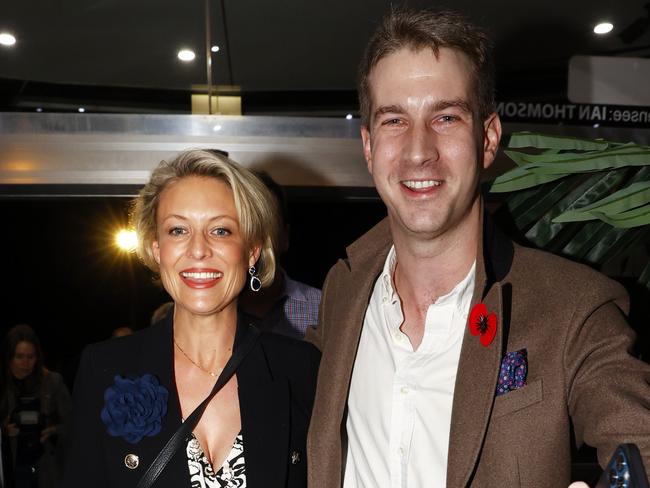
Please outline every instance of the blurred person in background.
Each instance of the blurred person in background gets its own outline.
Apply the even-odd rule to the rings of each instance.
[[[272,284],[255,294],[248,290],[242,294],[240,301],[240,308],[254,324],[261,329],[300,339],[304,337],[308,327],[315,327],[318,321],[318,311],[321,295],[321,290],[291,278],[281,265],[277,265],[275,275]],[[268,173],[259,171],[255,173],[264,183],[274,196],[278,207],[279,218],[277,223],[275,252],[279,261],[289,250],[290,223],[285,194],[282,187],[272,179]]]
[[[173,309],[173,302],[165,302],[158,306],[152,313],[150,321],[150,325],[153,325],[166,317]]]
[[[111,335],[112,338],[117,338],[127,336],[133,334],[134,332],[133,328],[126,326],[116,327],[112,332]]]
[[[62,464],[62,447],[66,424],[71,410],[71,398],[62,378],[58,373],[48,370],[43,363],[43,355],[39,339],[34,331],[29,325],[21,324],[11,328],[5,337],[1,396],[0,401],[0,419],[2,419],[2,433],[10,452],[4,453],[11,463],[9,471],[13,472],[16,488],[37,487],[44,488],[58,486]]]

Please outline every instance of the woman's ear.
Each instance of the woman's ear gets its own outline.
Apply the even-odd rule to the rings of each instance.
[[[259,259],[261,252],[261,247],[260,245],[256,245],[250,250],[249,257],[249,267],[255,265],[255,264]]]
[[[151,245],[151,248],[153,256],[155,260],[158,265],[160,264],[160,251],[159,244],[157,240],[154,240]]]

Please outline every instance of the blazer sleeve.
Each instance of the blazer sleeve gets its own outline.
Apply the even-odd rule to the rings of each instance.
[[[629,326],[621,309],[627,309],[627,297],[621,286],[609,280],[599,280],[592,282],[579,298],[565,343],[564,355],[569,412],[573,421],[577,445],[584,443],[597,448],[599,463],[604,467],[619,443],[626,442],[635,443],[641,451],[646,468],[650,469],[650,365],[635,358],[632,353],[635,335]]]
[[[99,488],[108,486],[108,478],[104,461],[105,456],[101,439],[103,425],[99,415],[103,399],[102,392],[98,391],[95,367],[93,363],[93,346],[89,346],[84,349],[74,384],[73,397],[72,419],[70,423],[70,430],[68,434],[63,483],[64,488],[84,487],[91,486]]]

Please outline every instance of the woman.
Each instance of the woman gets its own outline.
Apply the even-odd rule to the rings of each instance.
[[[135,335],[89,346],[84,352],[75,385],[73,426],[64,486],[135,487],[166,443],[209,393],[232,354],[246,344],[254,344],[233,375],[210,401],[198,422],[155,481],[154,486],[187,487],[297,487],[306,485],[305,445],[319,356],[314,346],[279,336],[262,334],[251,342],[256,333],[237,314],[237,298],[245,285],[257,289],[273,280],[275,262],[272,249],[276,215],[273,200],[263,184],[250,172],[214,151],[189,151],[157,167],[135,201],[133,218],[139,238],[139,254],[146,265],[159,275],[175,306],[164,320]]]
[[[4,355],[5,360],[0,402],[0,419],[2,419],[2,435],[8,439],[11,452],[11,465],[7,471],[13,472],[16,487],[33,486],[44,488],[57,486],[60,480],[62,445],[66,422],[71,409],[70,395],[60,375],[45,368],[39,339],[34,331],[29,325],[21,324],[11,328],[7,334],[5,342]]]

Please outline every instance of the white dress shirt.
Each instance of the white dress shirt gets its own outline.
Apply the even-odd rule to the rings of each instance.
[[[404,320],[400,299],[393,287],[392,278],[396,263],[394,246],[388,254],[383,271],[376,283],[366,312],[351,381],[346,426],[348,438],[348,448],[343,488],[389,488],[444,487],[446,483],[447,462],[453,395],[463,335],[466,326],[475,280],[475,263],[465,278],[448,294],[440,298],[427,309],[424,335],[420,346],[414,351],[408,337],[399,329]]]

